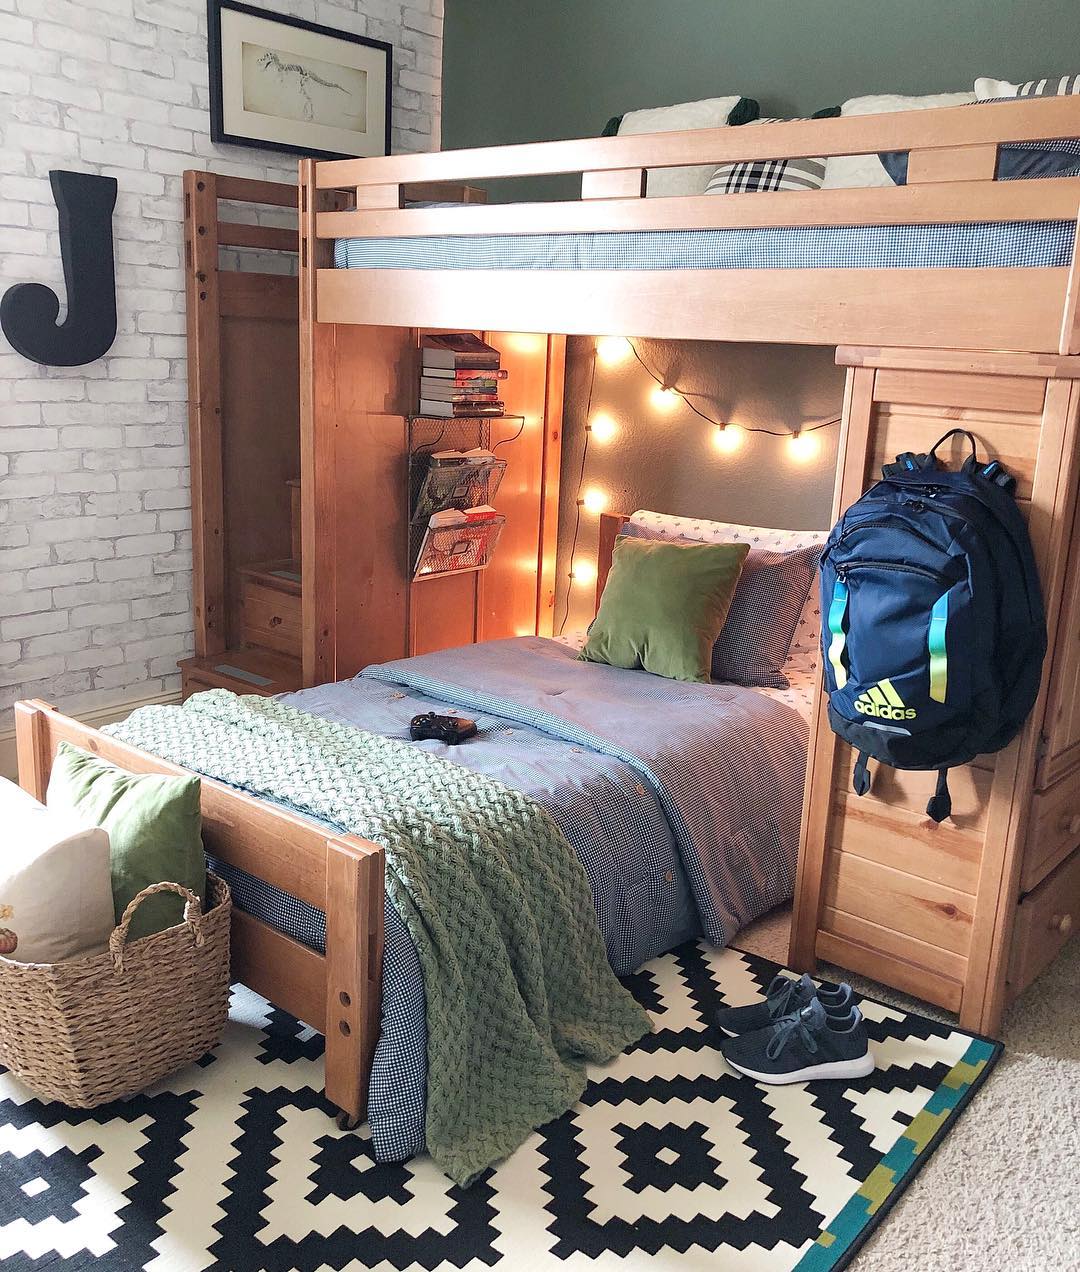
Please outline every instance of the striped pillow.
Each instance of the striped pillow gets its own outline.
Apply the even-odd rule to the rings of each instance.
[[[1036,97],[1048,97],[1080,94],[1080,74],[1071,76],[1049,77],[1018,84],[986,77],[976,79],[974,85],[976,98],[981,101],[1003,98]]]

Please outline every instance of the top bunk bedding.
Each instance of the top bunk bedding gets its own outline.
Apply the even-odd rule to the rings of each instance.
[[[1057,221],[745,228],[339,238],[335,241],[334,264],[341,269],[619,271],[700,270],[1003,268],[1068,267],[1072,261],[1076,231],[1076,221]]]

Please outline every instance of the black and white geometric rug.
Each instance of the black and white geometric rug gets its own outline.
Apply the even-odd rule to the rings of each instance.
[[[692,943],[651,963],[628,982],[654,1018],[656,1031],[614,1062],[594,1070],[582,1102],[467,1190],[453,1185],[425,1158],[394,1166],[374,1164],[364,1133],[339,1133],[322,1098],[322,1038],[252,993],[238,987],[225,1039],[213,1055],[140,1097],[86,1113],[40,1102],[0,1070],[0,1266],[4,1271],[189,1272],[321,1272],[325,1269],[540,1272],[660,1272],[665,1269],[755,1272],[831,1272],[844,1266],[952,1124],[997,1059],[1000,1045],[917,1015],[864,1001],[878,1069],[864,1080],[777,1087],[759,1085],[727,1069],[706,1022],[718,1005],[750,1003],[762,994],[777,967],[751,955]]]

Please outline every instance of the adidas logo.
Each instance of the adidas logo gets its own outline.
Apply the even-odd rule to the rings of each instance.
[[[913,720],[917,714],[916,710],[907,707],[889,679],[882,679],[874,686],[860,694],[854,702],[855,709],[864,715],[887,720]]]

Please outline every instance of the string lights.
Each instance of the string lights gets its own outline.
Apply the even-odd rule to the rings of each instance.
[[[679,388],[654,372],[644,360],[632,340],[619,336],[604,336],[596,340],[591,364],[585,414],[586,421],[575,507],[575,520],[569,564],[569,581],[560,633],[564,630],[569,614],[572,587],[592,584],[596,578],[596,564],[590,559],[576,559],[582,511],[591,516],[599,516],[608,506],[607,493],[596,487],[583,488],[590,442],[607,445],[619,435],[619,426],[608,412],[591,413],[597,363],[613,368],[633,356],[653,382],[649,390],[649,401],[655,410],[667,414],[683,405],[711,426],[712,443],[718,454],[732,454],[741,447],[748,433],[758,433],[786,439],[789,457],[798,464],[807,464],[820,453],[820,441],[813,435],[819,430],[840,423],[840,416],[795,429],[776,430],[758,426],[740,425],[714,418],[691,401],[691,396],[703,396]]]

